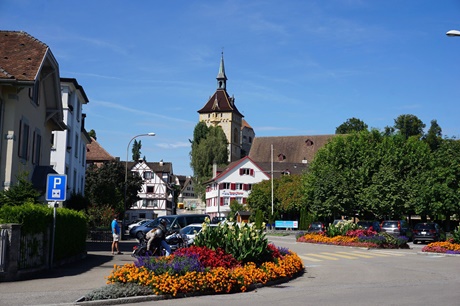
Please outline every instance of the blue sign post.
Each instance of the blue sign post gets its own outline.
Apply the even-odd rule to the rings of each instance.
[[[47,174],[46,195],[46,201],[54,201],[53,210],[53,222],[52,237],[53,237],[52,241],[50,259],[50,266],[52,269],[54,257],[55,226],[56,228],[56,209],[58,206],[58,201],[66,201],[67,179],[67,175],[51,174]]]
[[[67,180],[67,176],[65,175],[53,174],[48,174],[47,178],[46,191],[46,201],[65,201],[66,199],[66,192],[67,186],[66,182]]]

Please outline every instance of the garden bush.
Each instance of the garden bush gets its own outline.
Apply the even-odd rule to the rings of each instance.
[[[265,236],[264,228],[266,224],[262,224],[262,227],[258,227],[253,224],[244,223],[240,224],[233,222],[223,222],[215,227],[211,227],[204,223],[201,231],[195,238],[194,245],[206,247],[213,250],[220,248],[226,253],[233,255],[234,258],[242,263],[253,262],[257,264],[263,263],[271,258],[271,251],[268,247],[268,242]]]

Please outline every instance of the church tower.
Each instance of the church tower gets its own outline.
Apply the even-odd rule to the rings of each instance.
[[[229,96],[226,90],[227,82],[227,78],[225,72],[223,52],[222,53],[217,79],[217,88],[215,93],[211,96],[202,109],[198,110],[199,116],[199,122],[203,121],[209,126],[221,126],[227,138],[229,145],[229,157],[228,161],[230,162],[241,159],[241,132],[243,125],[243,115],[240,113],[235,104],[235,98]]]

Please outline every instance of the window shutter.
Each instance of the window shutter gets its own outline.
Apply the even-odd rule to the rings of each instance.
[[[244,172],[243,168],[240,168],[239,171],[240,176],[243,175],[243,170]]]
[[[250,175],[253,176],[254,176],[254,169],[250,169]]]
[[[247,203],[247,198],[242,198],[243,202],[242,200],[243,204],[245,204]]]
[[[235,190],[236,188],[236,184],[235,183],[231,183],[231,190]]]
[[[224,200],[225,199],[221,197],[220,200],[220,206],[223,206]]]
[[[243,190],[247,191],[248,189],[248,185],[247,184],[243,184]]]

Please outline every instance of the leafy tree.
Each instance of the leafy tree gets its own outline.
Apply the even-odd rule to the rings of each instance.
[[[247,204],[249,208],[252,212],[262,211],[264,220],[271,220],[272,201],[271,196],[272,189],[271,184],[271,180],[265,180],[253,185],[251,192],[247,200]],[[274,211],[276,206],[274,202]],[[273,183],[275,184],[275,180]]]
[[[141,141],[142,140],[137,141],[136,138],[133,143],[132,150],[132,159],[133,161],[137,161],[139,160],[141,155],[141,151],[140,151],[142,146]]]
[[[93,165],[88,168],[86,174],[86,181],[85,192],[92,205],[97,206],[107,205],[119,213],[124,212],[125,173],[125,166],[122,162],[114,160],[106,163],[99,167]],[[127,209],[138,199],[137,195],[142,185],[142,178],[135,174],[131,175],[128,173],[126,188]]]
[[[423,134],[423,130],[426,126],[417,116],[409,114],[404,114],[395,119],[395,123],[394,128],[399,131],[399,133],[407,138],[408,138],[412,136],[416,136],[420,138]]]
[[[429,150],[426,144],[414,138],[407,140],[402,135],[384,136],[375,130],[369,132],[363,132],[342,137],[337,137],[316,154],[315,160],[310,164],[309,172],[304,175],[303,182],[305,194],[305,200],[311,212],[316,213],[321,217],[326,218],[330,216],[337,217],[342,215],[351,216],[357,214],[366,218],[390,216],[391,217],[401,217],[404,213],[413,211],[416,204],[420,199],[420,184],[417,182],[426,169],[429,159]]]
[[[285,175],[278,179],[276,194],[279,201],[279,208],[280,212],[297,214],[300,210],[303,205],[302,186],[301,177],[297,175]]]
[[[235,217],[238,211],[245,211],[247,210],[243,204],[238,203],[238,201],[234,200],[233,199],[230,203],[230,212],[228,217],[232,219],[233,220],[235,220]]]
[[[425,183],[421,188],[425,201],[421,202],[425,205],[418,205],[416,208],[416,213],[422,215],[430,215],[433,219],[437,216],[442,215],[446,218],[447,222],[448,230],[450,229],[450,216],[455,214],[460,216],[460,141],[450,139],[442,141],[438,149],[432,153],[432,159],[431,170],[426,172],[425,176],[421,177],[420,181]]]
[[[213,164],[216,163],[220,168],[228,164],[228,142],[225,134],[220,126],[211,126],[208,128],[204,122],[199,122],[195,128],[194,133],[194,138],[192,142],[192,149],[190,154],[191,158],[191,166],[193,170],[195,179],[197,183],[196,188],[197,193],[204,197],[205,193],[205,189],[204,182],[212,178],[212,174]]]
[[[440,126],[438,125],[437,120],[431,120],[431,125],[427,133],[423,138],[430,147],[432,151],[434,151],[441,145],[442,139],[442,130]]]
[[[0,192],[0,207],[4,205],[8,205],[15,206],[22,205],[27,202],[30,203],[39,203],[40,192],[35,189],[32,184],[28,179],[28,172],[23,172],[25,173],[20,173],[17,177],[17,183],[9,188]]]
[[[362,120],[352,117],[354,118],[347,119],[347,121],[343,123],[339,126],[336,129],[335,135],[336,134],[349,134],[354,132],[358,132],[369,129],[367,124],[365,124]]]
[[[88,135],[96,140],[97,140],[97,138],[96,133],[94,129],[91,129],[88,133]]]
[[[86,197],[79,193],[75,193],[73,191],[69,198],[65,203],[65,207],[71,209],[81,211],[86,211],[90,205],[90,202],[87,197]]]

